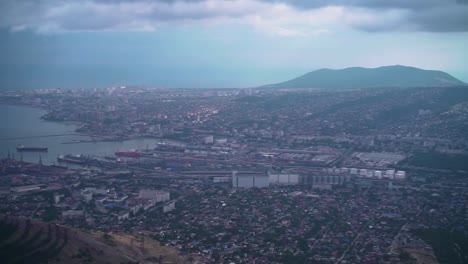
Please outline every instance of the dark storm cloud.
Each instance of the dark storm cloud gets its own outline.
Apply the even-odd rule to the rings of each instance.
[[[258,6],[265,5],[265,3],[250,0],[248,5],[234,1],[188,0],[179,1],[169,0],[148,1],[142,0],[92,0],[78,1],[56,0],[26,0],[22,1],[8,0],[0,0],[0,26],[7,27],[14,31],[28,29],[32,29],[38,32],[86,31],[119,30],[152,30],[161,22],[171,22],[210,19],[220,17],[238,18],[256,12]]]
[[[339,6],[365,8],[375,12],[380,12],[384,10],[397,9],[407,11],[397,23],[387,23],[367,24],[361,23],[354,26],[359,29],[372,32],[377,31],[410,30],[436,32],[464,32],[468,31],[468,0],[262,0],[271,3],[287,3],[299,9],[312,9],[327,6],[337,5]]]
[[[468,31],[468,5],[461,5],[456,7],[443,7],[426,10],[419,12],[415,12],[411,14],[408,18],[409,23],[417,27],[417,30],[429,31],[434,32],[459,32]]]
[[[452,4],[460,4],[468,2],[467,0],[261,0],[265,2],[276,3],[286,3],[295,6],[299,8],[317,8],[325,6],[335,5],[344,6],[352,6],[370,8],[376,9],[383,8],[399,8],[417,10],[435,7],[440,6],[444,6]]]
[[[371,32],[380,31],[415,31],[438,32],[468,32],[468,0],[152,0],[86,0],[82,1],[60,0],[0,0],[0,26],[14,30],[32,29],[39,32],[64,31],[134,30],[143,29],[152,29],[161,22],[171,22],[209,19],[221,17],[240,18],[254,14],[259,14],[271,4],[285,4],[299,11],[308,11],[330,6],[340,6],[346,9],[348,14],[367,14],[378,19],[354,19],[350,22],[345,20],[338,22],[362,30]],[[388,13],[394,14],[388,17]]]

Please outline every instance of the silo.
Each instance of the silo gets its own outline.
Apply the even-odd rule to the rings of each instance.
[[[374,177],[378,179],[382,179],[382,172],[377,170],[375,171],[374,172]]]
[[[360,168],[359,173],[360,176],[365,176],[363,177],[367,176],[367,169],[361,169]]]

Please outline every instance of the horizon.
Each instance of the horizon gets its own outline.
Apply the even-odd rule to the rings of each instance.
[[[374,68],[389,65],[405,65],[418,68],[443,71],[466,83],[468,79],[468,53],[464,47],[468,40],[467,1],[435,1],[397,2],[356,0],[347,2],[336,0],[325,3],[320,1],[278,0],[170,0],[149,1],[143,0],[92,0],[83,2],[26,0],[19,4],[11,0],[0,2],[2,18],[0,22],[0,54],[2,61],[0,68],[0,90],[54,88],[98,88],[122,85],[174,88],[254,87],[289,80],[306,73],[324,68],[339,69],[354,67]]]
[[[33,90],[56,89],[72,90],[77,89],[104,89],[112,87],[120,86],[133,87],[139,87],[151,89],[253,89],[263,87],[261,86],[276,84],[274,83],[262,84],[254,86],[236,87],[221,87],[223,86],[215,87],[163,87],[155,85],[150,85],[130,84],[122,83],[108,86],[92,87],[32,87],[20,89],[5,90],[0,87],[0,91],[4,92],[25,91]],[[367,69],[375,69],[389,67],[401,67],[417,69],[427,71],[438,71],[446,73],[462,82],[466,85],[468,85],[468,81],[466,81],[451,74],[450,73],[435,69],[425,69],[412,66],[396,64],[397,65],[387,65],[372,67],[353,66],[341,68],[321,68],[309,71],[305,73],[296,75],[295,77],[285,80],[279,81],[279,83],[292,80],[317,71],[326,70],[338,71],[356,68]]]

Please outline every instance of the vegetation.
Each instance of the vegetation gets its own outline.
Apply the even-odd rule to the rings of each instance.
[[[468,260],[468,235],[465,230],[465,232],[459,232],[450,230],[442,229],[420,229],[412,231],[427,243],[432,246],[436,256],[441,263],[465,264]]]
[[[416,68],[396,65],[398,66],[388,66],[371,69],[356,67],[343,69],[339,70],[323,69],[311,72],[297,78],[285,82],[263,86],[266,88],[317,88],[340,89],[372,88],[385,87],[427,87],[456,86],[465,85],[463,82],[444,72],[424,70]]]
[[[433,152],[429,153],[422,153],[416,154],[407,160],[408,165],[420,167],[426,167],[436,169],[441,169],[462,170],[468,170],[468,155],[465,154],[461,155],[448,154],[444,154]]]

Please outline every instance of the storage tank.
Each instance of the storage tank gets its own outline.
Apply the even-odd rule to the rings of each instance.
[[[375,171],[374,172],[374,177],[378,179],[382,179],[382,172],[377,170]]]
[[[395,170],[387,170],[385,173],[384,177],[387,178],[393,179],[394,178]]]
[[[395,176],[396,179],[405,179],[406,177],[406,172],[404,171],[397,171],[396,175]]]
[[[363,176],[367,176],[367,169],[360,169],[359,172],[360,175]]]
[[[259,188],[268,187],[269,185],[269,179],[268,175],[254,175],[253,178],[254,176],[253,186]]]
[[[299,174],[289,174],[289,183],[294,184],[298,184],[299,182]]]

